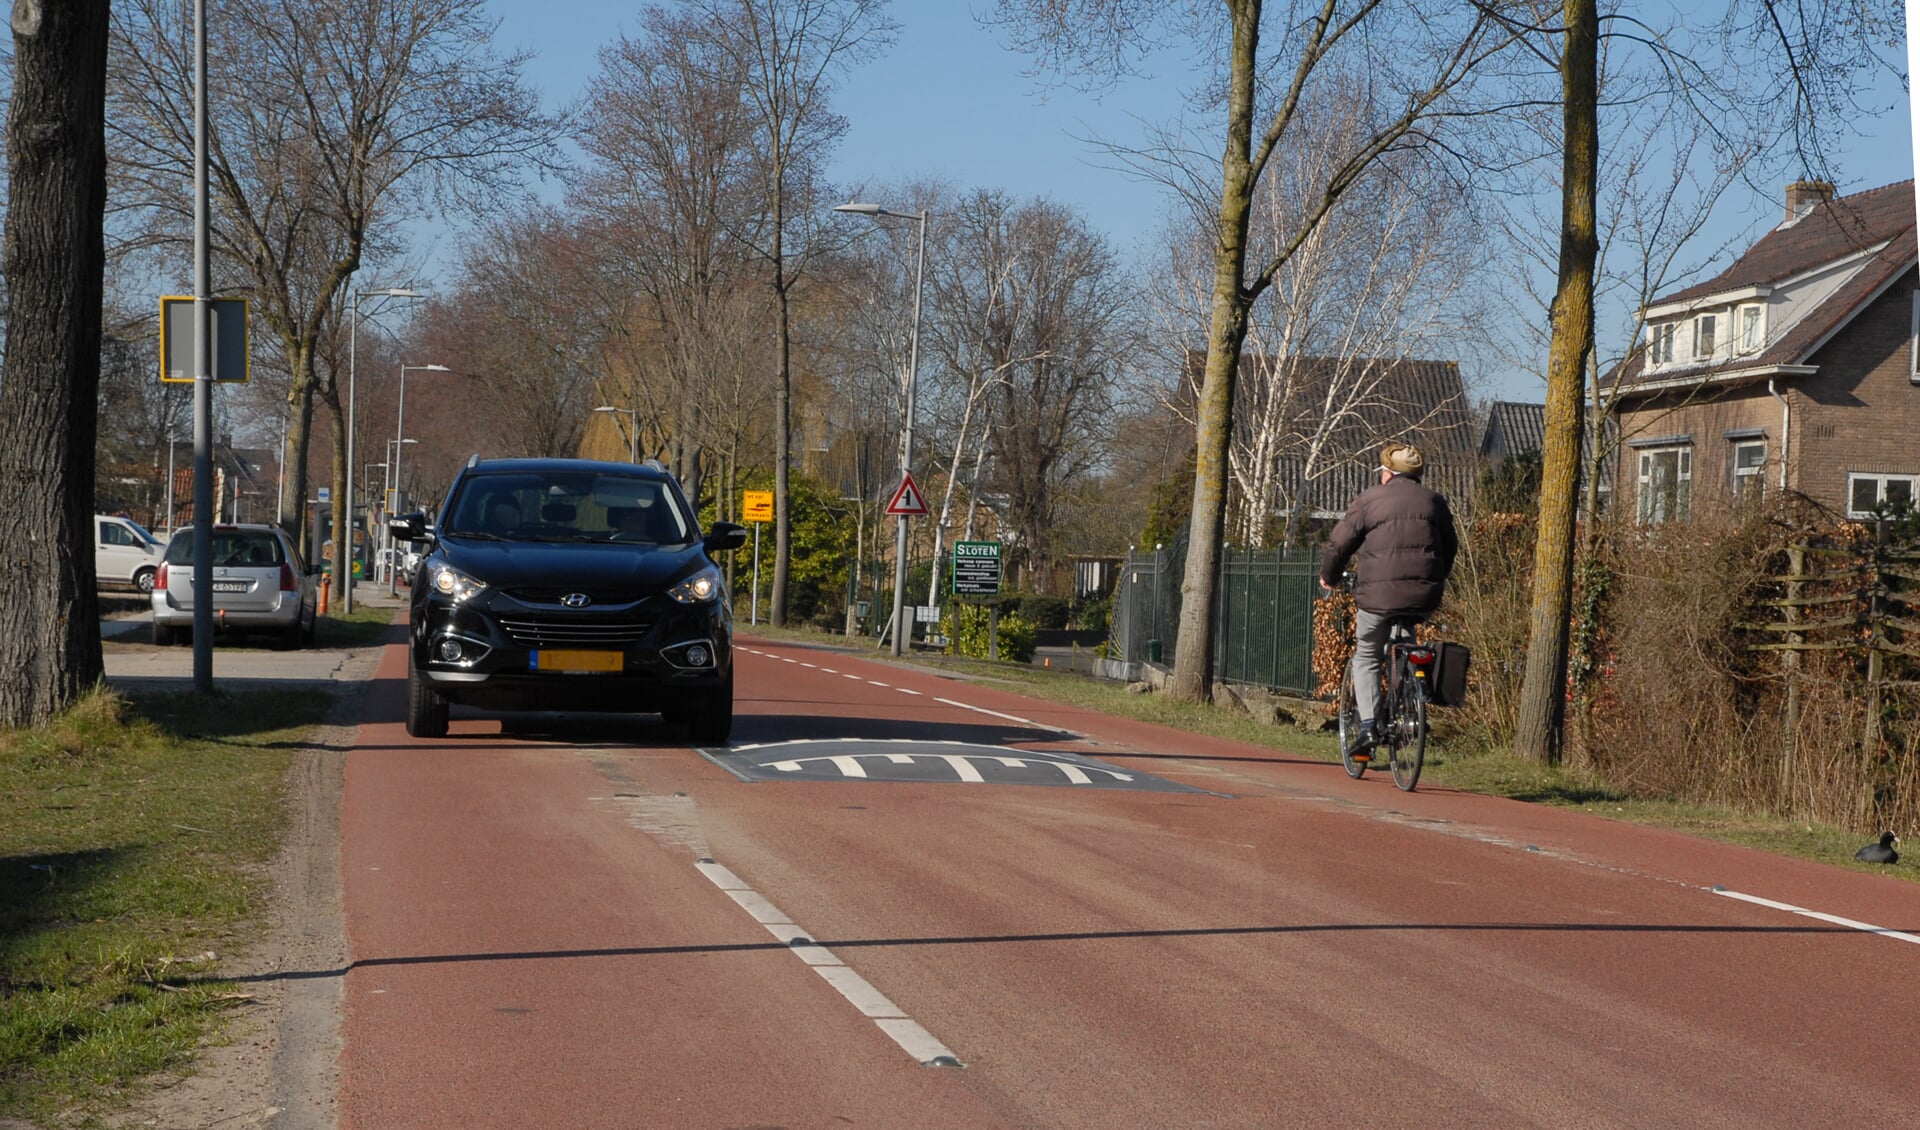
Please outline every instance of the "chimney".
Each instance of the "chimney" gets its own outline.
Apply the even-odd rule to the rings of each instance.
[[[1817,206],[1832,200],[1836,187],[1829,182],[1800,180],[1787,185],[1785,192],[1786,223],[1791,223],[1809,214]]]

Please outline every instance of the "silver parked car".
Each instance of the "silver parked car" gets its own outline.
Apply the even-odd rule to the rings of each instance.
[[[316,613],[316,578],[284,531],[270,524],[216,525],[212,532],[212,612],[217,632],[271,632],[284,647],[296,647],[312,643]],[[175,531],[154,581],[151,597],[154,644],[163,646],[191,637],[195,594],[193,590],[193,530],[189,527]]]

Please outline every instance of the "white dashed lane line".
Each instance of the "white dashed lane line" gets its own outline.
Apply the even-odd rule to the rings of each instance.
[[[723,865],[705,857],[695,864],[698,870],[767,929],[776,938],[906,1052],[924,1066],[963,1067],[954,1052],[930,1034],[886,996],[824,946],[813,943],[812,936]]]
[[[1756,896],[1720,887],[1712,887],[1712,893],[1745,902],[1806,917],[1857,930],[1911,943],[1920,944],[1920,935],[1899,931]]]
[[[941,697],[935,697],[934,701],[954,707],[1037,728],[1051,728],[1031,719],[996,711]],[[849,680],[866,682],[877,687],[888,688],[890,684],[875,680],[867,679],[860,675],[840,672],[832,668],[818,667],[810,663],[800,663],[800,665],[829,674],[838,674]],[[906,695],[922,696],[922,692],[903,687],[891,687]],[[1079,736],[1072,731],[1060,730],[1059,732]],[[796,660],[779,657],[790,664]],[[752,652],[756,654],[772,654],[768,653]]]
[[[934,701],[947,705],[1034,727],[1042,727],[1042,724],[1028,718],[1007,714],[945,698],[936,697]],[[1063,734],[1072,732],[1060,730]]]

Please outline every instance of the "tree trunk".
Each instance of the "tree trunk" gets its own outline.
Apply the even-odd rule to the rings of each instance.
[[[310,545],[312,525],[304,510],[307,490],[307,467],[312,428],[314,382],[310,350],[290,348],[292,384],[289,393],[289,422],[285,441],[286,463],[282,477],[282,506],[288,530],[305,558],[313,560],[315,547]]]
[[[1530,636],[1514,749],[1518,756],[1549,764],[1559,758],[1564,717],[1584,374],[1594,335],[1594,280],[1597,255],[1596,194],[1598,146],[1597,75],[1598,18],[1595,0],[1565,0],[1566,42],[1561,64],[1564,106],[1563,220],[1558,287],[1553,305],[1538,529],[1530,620]]]
[[[105,183],[104,102],[109,19],[107,0],[19,0],[13,8],[15,71],[7,135],[10,204],[4,230],[4,272],[7,294],[6,347],[0,394],[0,725],[41,725],[98,682],[103,674],[91,532],[101,339]]]
[[[333,563],[330,572],[330,606],[337,609],[342,600],[346,585],[352,583],[352,500],[347,498],[345,478],[347,463],[345,414],[337,394],[330,396],[322,395],[321,399],[332,419],[331,438],[331,474]],[[321,555],[317,553],[307,559],[313,565]]]
[[[1258,0],[1234,3],[1227,146],[1223,158],[1223,185],[1215,259],[1215,277],[1206,369],[1198,405],[1197,452],[1188,548],[1174,666],[1168,694],[1188,702],[1207,702],[1211,692],[1212,620],[1225,506],[1234,387],[1250,307],[1242,280],[1254,180],[1251,164],[1251,136],[1260,13]]]
[[[782,170],[776,167],[774,177],[772,264],[776,297],[776,341],[777,363],[775,441],[775,541],[768,621],[774,627],[784,626],[791,542],[790,497],[791,339],[788,282],[784,274],[784,187]]]

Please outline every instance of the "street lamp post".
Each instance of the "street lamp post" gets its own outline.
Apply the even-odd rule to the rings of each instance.
[[[633,409],[604,405],[594,408],[593,412],[614,414],[625,413],[629,418],[630,463],[639,463],[638,454],[637,412]]]
[[[397,462],[396,450],[403,444],[418,444],[418,439],[396,439],[385,440],[384,453],[389,461],[379,464],[383,469],[383,486],[381,498],[381,509],[390,519],[392,514],[385,509],[399,485],[393,477],[393,470]],[[390,580],[395,567],[394,556],[395,547],[389,527],[383,527],[381,543],[386,559],[381,580]]]
[[[411,365],[401,364],[400,369],[399,400],[395,436],[404,437],[404,405],[406,381],[406,374],[410,371],[439,372],[449,372],[448,367],[439,364]],[[395,448],[393,459],[394,490],[397,498],[402,487],[401,471],[405,439],[401,438]],[[390,566],[390,596],[397,596],[397,570]]]
[[[350,614],[353,608],[353,590],[351,564],[353,547],[352,534],[354,485],[352,473],[355,455],[355,392],[357,369],[357,327],[359,320],[359,303],[362,296],[369,296],[410,299],[425,297],[417,291],[404,288],[354,290],[350,320],[350,355],[345,448],[345,523],[340,523],[336,506],[334,583],[339,588],[342,612]],[[373,541],[371,529],[369,541]]]
[[[835,211],[872,217],[899,216],[917,220],[919,224],[913,320],[910,342],[910,358],[904,393],[905,413],[901,451],[901,469],[903,481],[910,472],[917,372],[917,352],[921,313],[928,212],[894,212],[880,205],[864,202],[851,202],[835,206]],[[903,618],[909,519],[904,513],[898,519],[892,621],[892,653],[897,656],[904,654],[912,628]]]

